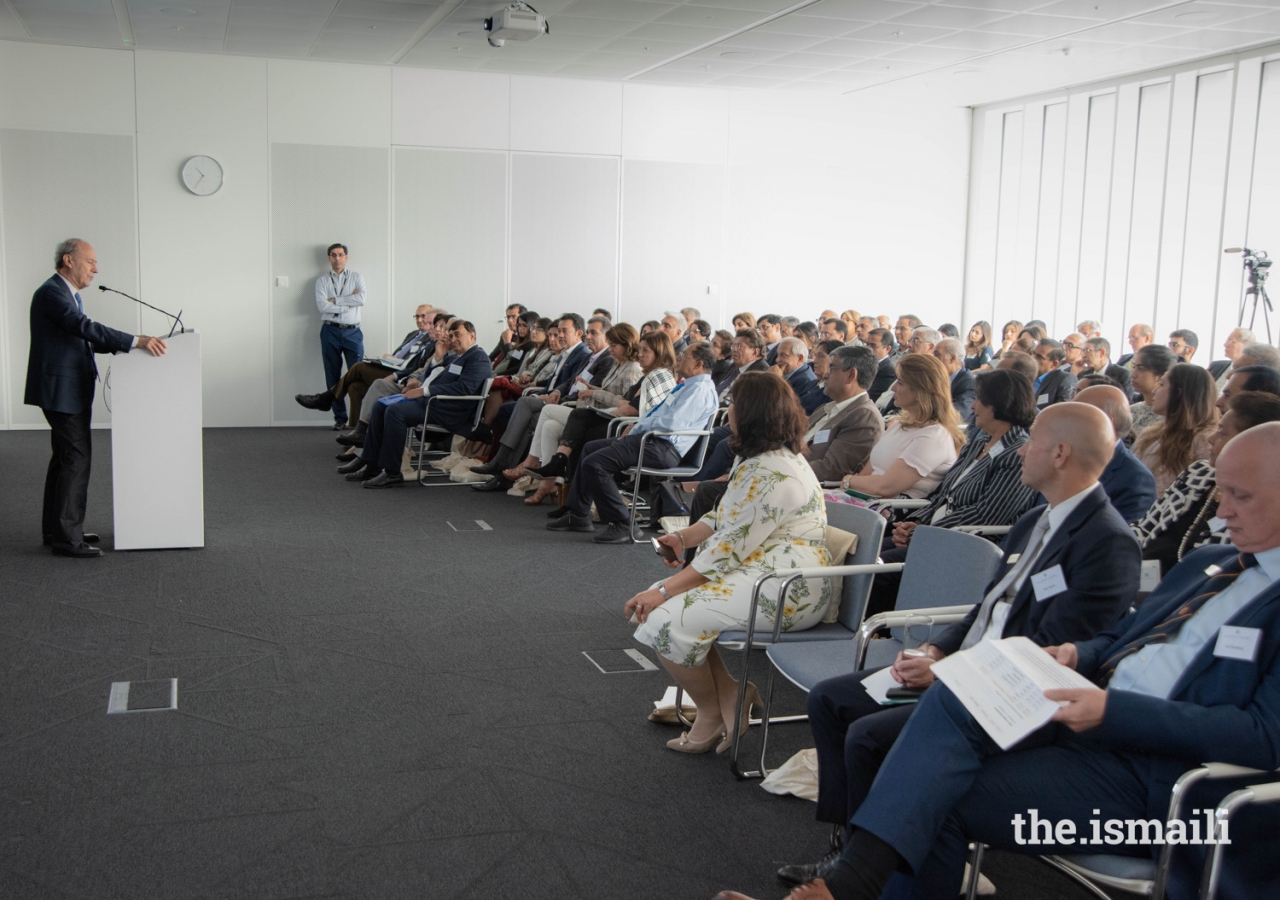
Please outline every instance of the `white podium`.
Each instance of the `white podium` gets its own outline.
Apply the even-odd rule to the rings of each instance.
[[[167,337],[168,352],[160,358],[138,349],[114,357],[111,364],[111,394],[114,532],[115,550],[204,547],[202,429],[202,388],[200,336],[190,332]]]

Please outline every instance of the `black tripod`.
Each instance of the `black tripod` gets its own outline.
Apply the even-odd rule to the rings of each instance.
[[[1244,256],[1242,261],[1246,271],[1249,285],[1242,298],[1238,316],[1238,327],[1243,327],[1246,309],[1249,309],[1249,329],[1253,331],[1260,302],[1262,307],[1268,344],[1272,342],[1270,317],[1273,307],[1265,288],[1265,284],[1272,261],[1265,251],[1254,251],[1246,247],[1227,249],[1227,253],[1242,252]]]

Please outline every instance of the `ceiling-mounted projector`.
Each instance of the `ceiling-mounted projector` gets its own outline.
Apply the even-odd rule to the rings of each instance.
[[[549,34],[549,26],[544,17],[526,3],[518,1],[497,12],[491,17],[484,20],[484,28],[488,35],[488,43],[495,47],[502,47],[507,40],[529,41],[543,34]]]

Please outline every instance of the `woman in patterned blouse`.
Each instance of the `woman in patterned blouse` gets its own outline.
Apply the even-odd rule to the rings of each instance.
[[[777,570],[828,565],[825,501],[819,483],[803,456],[807,420],[793,391],[776,373],[746,373],[735,381],[733,403],[729,408],[730,440],[737,458],[719,507],[694,524],[658,539],[672,551],[671,568],[681,568],[686,546],[698,546],[698,553],[687,568],[627,600],[624,612],[639,623],[635,638],[658,651],[660,661],[699,709],[693,729],[666,745],[685,753],[722,752],[731,745],[733,727],[746,727],[733,721],[738,687],[714,646],[720,631],[746,628],[753,586],[760,575]],[[780,611],[783,631],[802,630],[819,624],[831,598],[830,581],[795,581],[786,598],[780,601],[777,580],[761,590],[757,627],[772,629]],[[747,699],[759,705],[759,693],[748,684]]]

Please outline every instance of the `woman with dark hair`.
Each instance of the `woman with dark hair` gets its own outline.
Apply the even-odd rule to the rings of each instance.
[[[696,319],[689,323],[684,335],[688,342],[692,343],[704,341],[708,341],[712,338],[713,330],[709,323],[701,319]]]
[[[756,317],[751,312],[744,312],[735,315],[732,320],[733,329],[736,331],[744,329],[754,330],[757,324]]]
[[[774,373],[744,373],[734,384],[733,402],[729,408],[730,440],[737,457],[721,504],[696,523],[657,539],[674,553],[668,567],[681,569],[686,547],[699,547],[692,564],[627,601],[623,611],[640,624],[635,639],[657,650],[661,663],[696,704],[699,712],[693,728],[667,744],[670,749],[688,753],[727,750],[740,723],[733,721],[738,688],[713,645],[721,631],[746,628],[753,585],[762,574],[781,570],[828,565],[825,503],[820,485],[803,456],[807,419],[790,386]],[[761,591],[757,628],[772,629],[775,615],[781,612],[783,632],[809,628],[820,622],[830,600],[830,583],[826,579],[812,583],[797,579],[787,597],[780,601],[777,580]],[[749,684],[746,697],[759,705],[759,693]]]
[[[571,480],[576,471],[579,456],[574,452],[591,441],[606,437],[609,419],[617,416],[642,418],[654,407],[663,401],[676,385],[674,349],[670,338],[659,330],[639,338],[638,360],[643,376],[611,407],[581,406],[571,412],[553,452],[543,458],[541,466],[525,464],[525,472],[544,479],[533,497],[525,499],[528,505],[538,505],[555,490],[557,480]]]
[[[527,312],[520,315],[516,321],[511,350],[505,353],[494,367],[494,377],[509,376],[514,374],[518,371],[529,351],[537,346],[532,339],[532,330],[540,318],[537,312]],[[545,343],[545,331],[542,337]]]
[[[965,368],[971,371],[975,371],[989,365],[993,356],[991,341],[991,324],[984,320],[980,320],[972,326],[967,337],[965,348],[966,355],[964,362]]]
[[[1006,322],[1002,329],[1000,346],[993,355],[992,360],[997,361],[1001,359],[1004,353],[1012,349],[1015,342],[1023,329],[1023,323],[1016,320],[1011,320]]]
[[[817,327],[813,322],[806,321],[798,324],[794,330],[793,335],[801,340],[809,351],[812,351],[818,342],[819,338],[819,333]]]
[[[1210,437],[1217,425],[1217,389],[1213,377],[1202,367],[1191,365],[1175,365],[1160,380],[1152,401],[1152,409],[1164,419],[1147,427],[1134,444],[1134,453],[1155,476],[1157,496],[1170,487],[1177,476],[1194,461],[1209,458]]]
[[[639,333],[641,337],[653,332],[660,330],[660,323],[655,320],[648,320],[641,327]]]
[[[912,352],[898,361],[896,369],[895,403],[903,413],[890,419],[884,434],[874,447],[869,460],[862,472],[844,476],[841,486],[877,497],[905,496],[914,499],[924,498],[934,491],[952,466],[965,440],[959,416],[951,401],[949,375],[942,363],[932,355]]]
[[[598,388],[590,387],[579,390],[576,396],[578,407],[600,409],[613,408],[633,386],[639,382],[643,374],[638,358],[640,343],[638,334],[632,324],[622,323],[609,327],[605,334],[609,352],[616,364],[604,377]],[[561,434],[574,408],[561,404],[548,404],[540,411],[527,458],[515,467],[503,470],[503,476],[514,483],[529,473],[528,469],[550,459],[559,443]]]
[[[1208,459],[1193,461],[1158,498],[1144,517],[1131,526],[1142,547],[1143,560],[1159,560],[1162,575],[1194,549],[1212,543],[1231,543],[1231,536],[1217,517],[1219,494],[1216,483],[1216,460],[1224,445],[1239,433],[1266,422],[1280,421],[1280,397],[1265,392],[1249,391],[1232,395],[1211,440]]]
[[[530,325],[528,342],[512,351],[521,353],[518,369],[512,376],[496,377],[486,401],[483,420],[487,425],[493,422],[502,404],[510,400],[518,399],[527,387],[549,380],[559,360],[559,341],[551,320],[547,318],[538,318]]]
[[[734,335],[729,330],[721,329],[714,332],[710,339],[711,346],[717,360],[712,371],[712,377],[713,383],[718,384],[734,367],[732,356],[732,344]]]
[[[1175,365],[1181,361],[1169,348],[1162,345],[1150,344],[1138,349],[1134,355],[1131,371],[1131,388],[1143,396],[1143,401],[1131,405],[1130,410],[1133,423],[1133,434],[1135,438],[1149,426],[1159,421],[1160,417],[1153,408],[1154,396],[1161,378]]]
[[[881,557],[885,563],[904,561],[914,528],[924,524],[947,528],[966,525],[1010,525],[1035,505],[1039,493],[1021,482],[1022,459],[1018,451],[1027,440],[1037,411],[1032,384],[1023,374],[999,368],[976,375],[976,394],[973,406],[974,422],[967,442],[939,487],[927,497],[928,505],[911,511],[886,532]],[[900,577],[893,573],[876,576],[866,614],[870,615],[894,608]]]

